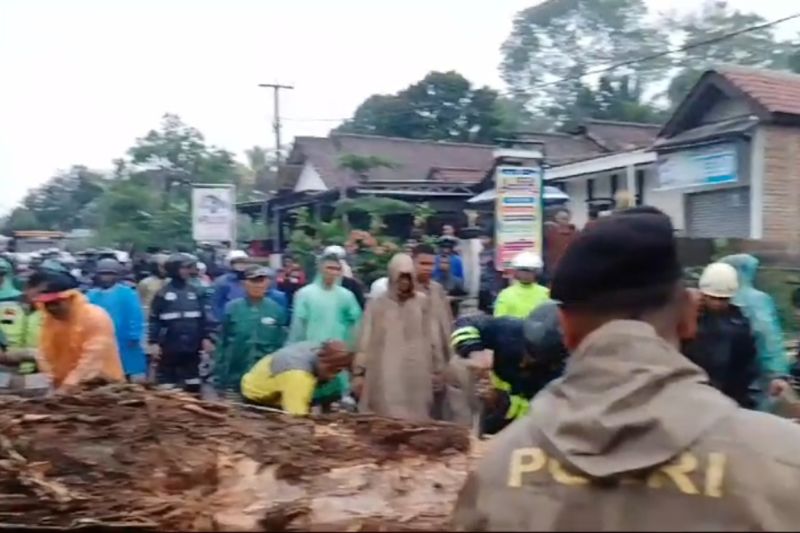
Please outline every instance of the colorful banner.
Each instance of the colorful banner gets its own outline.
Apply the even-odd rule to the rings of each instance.
[[[201,242],[235,242],[236,222],[235,187],[231,185],[204,185],[196,184],[192,191],[192,220],[193,240]]]
[[[496,263],[500,270],[508,269],[514,257],[521,252],[530,251],[542,255],[543,182],[541,169],[537,167],[502,166],[497,168],[495,175],[496,195],[495,217]]]

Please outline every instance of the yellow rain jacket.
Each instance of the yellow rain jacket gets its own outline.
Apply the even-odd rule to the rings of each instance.
[[[288,345],[274,353],[264,357],[251,368],[243,377],[241,383],[241,394],[251,402],[278,407],[292,415],[305,415],[309,414],[317,381],[316,372],[317,356],[321,345],[312,340]]]
[[[515,281],[512,285],[500,292],[495,303],[494,316],[499,317],[505,316],[523,319],[527,318],[530,313],[543,303],[549,300],[550,293],[548,288],[536,283],[525,285]]]
[[[94,378],[101,377],[109,380],[124,381],[124,376],[116,343],[113,324],[109,316],[103,309],[89,303],[84,295],[74,289],[65,293],[72,301],[71,314],[67,320],[57,320],[46,312],[42,312],[42,324],[37,363],[40,369],[50,375],[55,387],[76,385]]]

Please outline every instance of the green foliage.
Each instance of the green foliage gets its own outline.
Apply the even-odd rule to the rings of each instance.
[[[354,173],[360,179],[366,179],[370,171],[377,168],[396,168],[398,164],[386,158],[379,156],[372,155],[364,156],[349,153],[341,155],[338,162],[339,168],[347,169]]]
[[[674,56],[675,64],[681,68],[670,84],[667,94],[673,107],[680,102],[703,71],[712,66],[727,63],[773,68],[791,68],[796,47],[791,43],[777,39],[774,27],[767,27],[742,34],[706,45],[691,49]],[[754,13],[745,13],[732,8],[723,0],[705,1],[699,10],[685,15],[668,18],[664,22],[674,35],[680,35],[685,44],[704,41],[766,23],[766,18]]]
[[[489,143],[501,134],[497,92],[487,87],[476,88],[465,78],[455,71],[443,72],[431,72],[422,80],[392,95],[374,95],[366,99],[358,108],[352,118],[339,127],[337,131],[409,138],[466,142]]]
[[[352,261],[351,266],[358,278],[367,285],[386,274],[386,267],[393,254],[400,250],[399,242],[384,234],[383,217],[398,214],[412,214],[415,218],[415,224],[421,227],[425,221],[434,211],[426,203],[416,205],[394,199],[375,197],[361,197],[363,198],[341,200],[337,203],[333,218],[329,221],[319,221],[314,219],[310,210],[306,208],[299,209],[294,212],[295,222],[290,238],[288,249],[310,275],[316,270],[316,259],[325,246],[335,244],[344,245],[348,250]],[[344,215],[356,212],[368,213],[371,219],[370,231],[355,230],[349,231],[343,219]]]
[[[667,45],[666,35],[659,26],[647,22],[647,10],[644,0],[550,0],[520,12],[515,19],[511,34],[503,46],[502,76],[516,94],[526,96],[528,104],[536,115],[550,117],[554,125],[563,125],[581,118],[580,107],[590,117],[629,120],[636,115],[648,115],[640,108],[652,106],[642,100],[642,90],[649,82],[662,80],[671,66],[668,58],[649,62],[645,70],[635,66],[614,70],[615,79],[608,79],[608,87],[595,90],[582,80],[551,83],[566,78],[573,78],[599,67],[618,63],[664,50]],[[624,78],[628,81],[614,90],[625,97],[625,105],[613,106],[593,101],[609,91]]]
[[[26,195],[19,207],[13,210],[3,223],[3,232],[34,229],[67,231],[87,226],[88,212],[84,210],[103,194],[105,181],[101,175],[91,171],[84,166],[75,165],[67,171],[59,173],[43,185],[32,190]]]

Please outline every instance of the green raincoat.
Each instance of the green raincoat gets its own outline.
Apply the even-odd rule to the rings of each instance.
[[[735,254],[724,257],[720,261],[734,267],[737,271],[739,279],[739,289],[732,302],[739,306],[749,322],[756,341],[757,355],[760,376],[759,383],[763,396],[771,379],[789,376],[789,361],[785,354],[783,333],[774,300],[770,295],[754,287],[759,264],[758,259],[748,254]],[[761,409],[768,409],[766,401],[762,398]]]
[[[292,323],[288,342],[292,343],[304,341],[311,341],[319,343],[331,340],[337,340],[344,341],[353,347],[355,335],[361,319],[362,311],[353,293],[337,283],[333,287],[325,288],[320,275],[312,283],[302,288],[294,296]]]
[[[261,301],[255,304],[245,298],[234,300],[227,305],[222,324],[215,360],[215,373],[218,389],[239,391],[242,376],[257,362],[263,357],[276,351],[283,346],[286,334],[287,317],[283,309],[277,304],[265,296]]]

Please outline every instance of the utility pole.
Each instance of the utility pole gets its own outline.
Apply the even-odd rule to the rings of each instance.
[[[279,167],[281,163],[281,131],[280,108],[280,102],[279,95],[281,89],[285,89],[290,90],[295,88],[292,86],[275,83],[271,84],[266,83],[262,84],[259,84],[259,87],[273,88],[274,112],[273,128],[276,142],[276,167]]]
[[[273,126],[276,146],[275,160],[276,164],[276,177],[279,176],[281,161],[281,135],[280,102],[279,95],[281,89],[293,90],[293,86],[276,83],[259,84],[259,87],[273,88],[274,112]],[[272,240],[272,250],[275,254],[280,248],[281,221],[278,209],[274,209],[273,219]],[[262,216],[265,224],[269,225],[267,221],[267,200],[265,199],[263,206]]]

